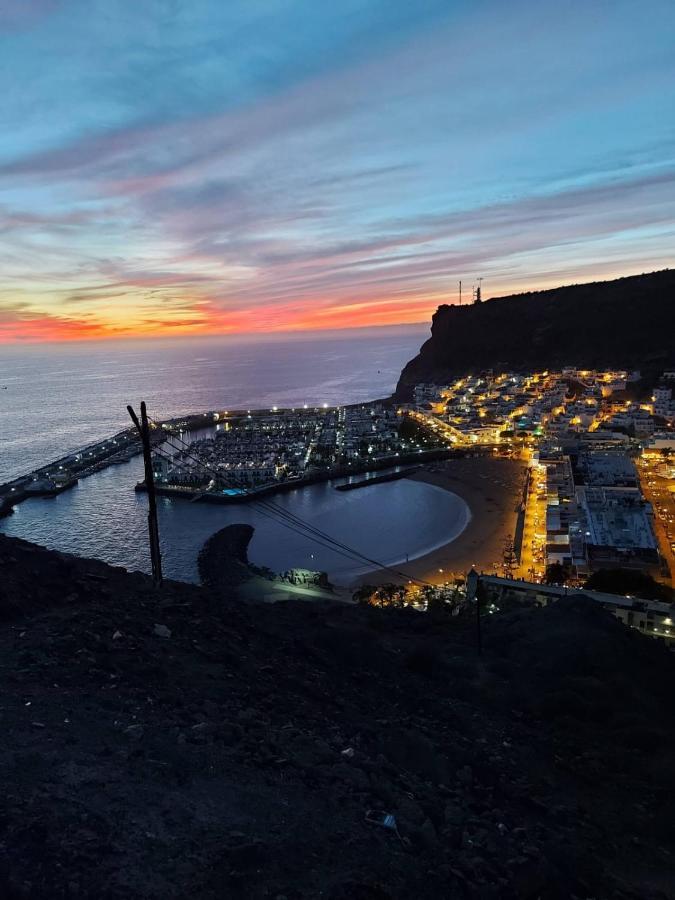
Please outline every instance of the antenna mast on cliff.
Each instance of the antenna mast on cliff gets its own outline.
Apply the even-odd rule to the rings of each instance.
[[[460,279],[459,284],[459,304],[461,307],[462,303],[462,282]]]

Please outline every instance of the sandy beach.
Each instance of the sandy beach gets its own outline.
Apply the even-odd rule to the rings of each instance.
[[[471,512],[471,520],[459,536],[447,544],[411,562],[395,566],[410,577],[435,582],[447,581],[453,574],[463,575],[474,565],[479,571],[494,572],[501,563],[504,545],[508,537],[514,535],[518,508],[521,500],[526,468],[525,463],[519,460],[485,457],[476,457],[443,461],[424,466],[409,477],[443,488],[461,497],[467,504]],[[380,570],[365,574],[358,583],[380,583],[394,580],[390,572]]]

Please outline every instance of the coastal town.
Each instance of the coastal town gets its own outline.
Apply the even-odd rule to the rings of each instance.
[[[262,488],[299,483],[309,478],[329,477],[373,468],[384,462],[440,460],[449,455],[519,459],[527,465],[521,508],[512,525],[515,553],[506,563],[507,573],[537,582],[556,574],[560,582],[579,584],[598,569],[627,568],[668,580],[675,569],[675,372],[665,371],[645,401],[639,372],[595,371],[567,368],[559,372],[481,374],[462,377],[448,384],[417,384],[412,402],[396,406],[377,403],[348,407],[213,413],[215,434],[189,442],[171,439],[154,453],[154,466],[159,488],[228,495],[251,494]]]
[[[639,372],[566,368],[560,371],[477,373],[438,384],[418,383],[409,402],[378,402],[355,405],[206,412],[152,424],[152,467],[158,493],[187,499],[234,503],[332,478],[339,491],[409,476],[458,494],[472,510],[464,533],[442,548],[406,566],[408,600],[414,605],[426,600],[418,584],[432,580],[441,596],[459,596],[452,585],[474,567],[484,577],[503,578],[500,590],[523,591],[522,585],[564,585],[566,589],[580,589],[598,572],[621,569],[670,587],[675,573],[675,371],[665,370],[647,386]],[[136,432],[130,428],[1,487],[3,512],[30,496],[55,495],[107,466],[125,462],[142,451]],[[670,610],[652,610],[652,630],[670,638]],[[385,569],[370,580],[380,584],[391,576]],[[648,628],[650,620],[641,618],[636,627]]]
[[[508,573],[539,582],[554,572],[560,581],[579,583],[599,568],[630,568],[668,581],[675,569],[675,372],[666,370],[655,383],[649,398],[644,400],[640,372],[578,370],[570,367],[559,372],[487,374],[462,378],[447,385],[417,385],[412,406],[405,411],[431,434],[440,434],[454,447],[482,447],[497,455],[518,456],[528,463],[522,510],[517,526],[517,559],[508,563]]]

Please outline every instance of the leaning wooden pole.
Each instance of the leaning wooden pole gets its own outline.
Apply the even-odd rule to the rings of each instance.
[[[140,406],[141,414],[141,419],[139,420],[132,406],[126,406],[131,418],[139,433],[141,439],[143,452],[145,475],[145,482],[148,499],[148,527],[151,563],[153,580],[156,587],[161,587],[163,581],[161,555],[157,515],[156,497],[151,452],[150,433],[145,401],[142,401]]]
[[[481,600],[483,589],[479,575],[476,590],[476,595],[475,599],[476,605],[476,630],[477,652],[480,657],[483,650],[481,626]]]

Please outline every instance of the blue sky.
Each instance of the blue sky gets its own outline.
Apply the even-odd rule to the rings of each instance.
[[[671,266],[675,235],[675,7],[672,0],[569,2],[343,0],[338,4],[283,0],[172,0],[0,0],[0,341],[127,335],[328,328],[427,320],[438,304],[455,300],[459,278],[469,287],[481,275],[487,296]]]

